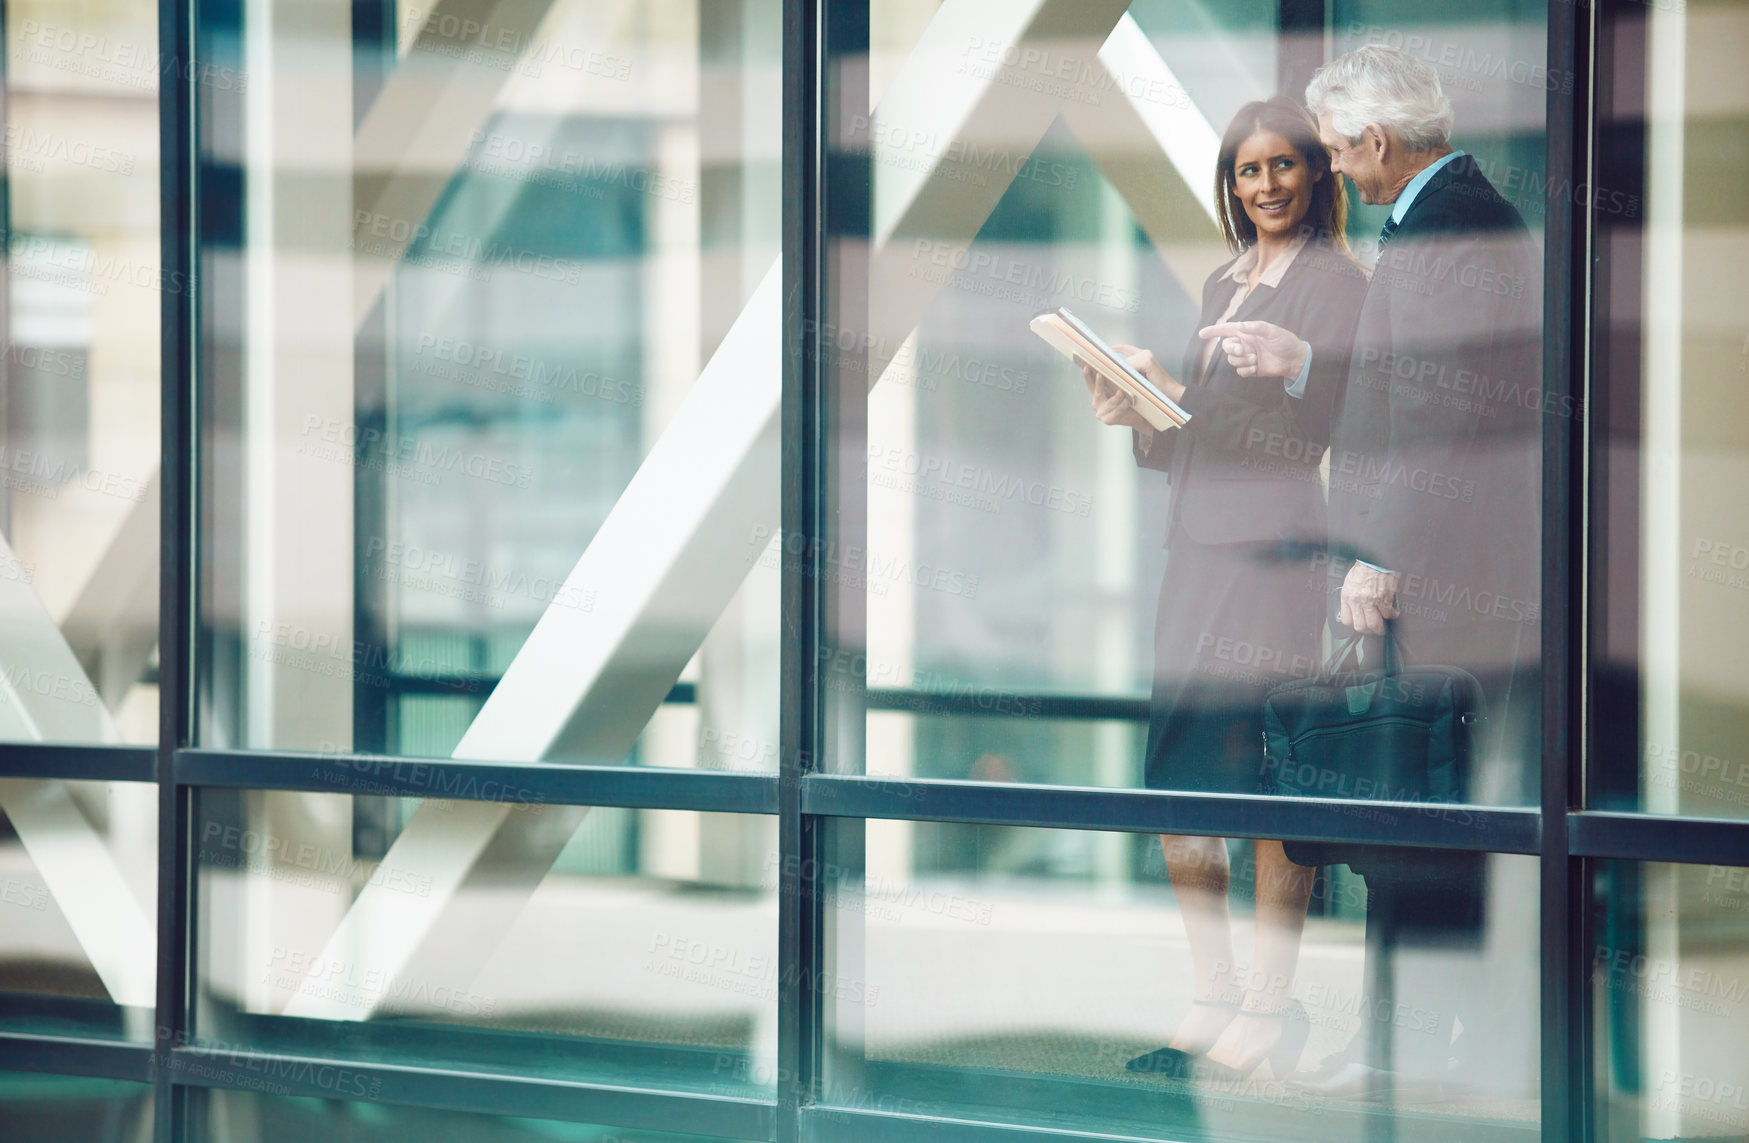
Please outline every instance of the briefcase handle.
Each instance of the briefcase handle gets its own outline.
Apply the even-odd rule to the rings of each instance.
[[[1358,632],[1353,632],[1333,645],[1332,652],[1318,674],[1319,681],[1328,684],[1341,674],[1350,659],[1354,659],[1353,674],[1360,675],[1359,651],[1366,636]],[[1386,619],[1386,634],[1382,637],[1383,651],[1381,667],[1367,673],[1379,673],[1383,675],[1395,675],[1401,672],[1404,665],[1401,644],[1392,629],[1391,621]]]

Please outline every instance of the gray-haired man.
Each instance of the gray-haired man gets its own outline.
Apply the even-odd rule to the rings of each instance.
[[[1372,44],[1339,58],[1317,72],[1306,94],[1336,171],[1350,178],[1366,204],[1394,204],[1379,239],[1379,258],[1357,322],[1349,379],[1333,425],[1329,477],[1330,557],[1337,637],[1392,634],[1413,662],[1464,667],[1481,681],[1489,706],[1483,754],[1500,758],[1510,726],[1528,726],[1535,696],[1527,666],[1535,661],[1539,619],[1540,421],[1548,403],[1541,385],[1541,257],[1518,211],[1493,188],[1471,157],[1451,146],[1452,110],[1433,68],[1395,49]],[[1403,942],[1473,944],[1481,933],[1484,869],[1482,854],[1344,846],[1369,885],[1369,943],[1377,950]],[[1391,1080],[1376,1042],[1368,1057],[1338,1060],[1316,1081],[1332,1094],[1388,1094]],[[1291,333],[1258,322],[1211,329],[1234,361],[1284,355]],[[1400,1042],[1388,1062],[1442,1079],[1451,1026],[1448,1004],[1435,1034],[1413,1038],[1433,1062],[1409,1060]],[[1518,801],[1530,795],[1529,772],[1507,776],[1485,764],[1471,783],[1470,799]],[[1470,1050],[1488,1018],[1448,989],[1460,1004]]]

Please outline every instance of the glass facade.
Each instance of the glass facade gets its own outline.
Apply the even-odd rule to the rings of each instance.
[[[1729,1],[1344,0],[101,0],[4,4],[0,442],[0,1138],[142,1141],[354,1139],[799,1140],[1689,1140],[1749,1132],[1745,854],[1749,854],[1749,514],[1742,507],[1749,321],[1728,268],[1743,245],[1749,18]]]
[[[21,1031],[143,1041],[152,1039],[155,955],[154,925],[156,826],[152,788],[146,784],[10,778],[2,780],[7,801],[0,815],[0,860],[7,870],[0,884],[0,903],[8,919],[0,932],[6,1002],[0,1026]]]
[[[195,1139],[246,1143],[290,1143],[317,1135],[349,1143],[396,1143],[413,1140],[494,1143],[516,1141],[548,1140],[563,1143],[697,1143],[706,1137],[647,1130],[632,1130],[524,1117],[493,1116],[409,1108],[392,1108],[357,1100],[303,1098],[223,1090],[206,1092],[197,1115],[202,1121]]]
[[[356,834],[324,848],[309,824],[357,817],[356,798],[333,794],[206,790],[199,797],[197,882],[206,924],[197,937],[196,1043],[222,1048],[253,1044],[379,1061],[460,1053],[521,1072],[770,1097],[776,1048],[777,982],[775,821],[755,816],[540,804],[393,799],[389,816],[398,823],[373,858]],[[502,819],[499,839],[459,878],[417,859],[417,805],[439,813],[437,841],[489,818]],[[729,836],[766,843],[736,856],[704,849],[711,839]],[[374,927],[394,915],[401,940],[382,940]],[[421,915],[437,900],[446,903],[428,922]]]
[[[160,305],[162,292],[176,287],[163,271],[157,209],[159,174],[155,13],[150,5],[21,3],[6,8],[5,208],[6,212],[4,485],[0,492],[6,546],[0,557],[13,659],[6,668],[12,697],[0,735],[6,741],[149,744],[156,740],[157,702],[154,655],[158,632]]]
[[[646,530],[676,492],[654,478],[696,417],[709,425],[724,413],[694,386],[701,373],[746,368],[735,352],[770,352],[743,311],[776,302],[780,205],[779,9],[775,2],[616,9],[590,3],[531,4],[492,18],[301,2],[242,7],[239,32],[210,49],[256,82],[212,89],[205,161],[236,163],[241,179],[235,230],[202,248],[203,276],[225,286],[204,296],[200,314],[203,552],[196,738],[203,746],[775,770],[775,756],[740,757],[733,744],[773,740],[777,724],[777,563],[756,559],[736,584],[707,585],[698,569],[713,553],[676,518],[666,549]],[[776,469],[768,464],[720,507],[776,527]],[[603,646],[603,656],[565,679],[553,665],[578,644]],[[768,391],[737,402],[752,418],[777,398],[775,371]]]
[[[1742,1135],[1749,1122],[1749,1099],[1743,1092],[1743,1047],[1738,1033],[1749,988],[1745,950],[1749,921],[1745,917],[1749,871],[1739,866],[1612,861],[1597,868],[1592,985],[1595,990],[1597,1135],[1598,1139],[1725,1138]]]
[[[158,211],[160,163],[155,13],[150,5],[21,3],[4,8],[4,181],[0,186],[8,258],[0,285],[0,622],[0,743],[38,761],[35,770],[0,767],[0,911],[0,1026],[21,1032],[149,1042],[153,1035],[157,804],[148,749],[157,740],[160,559],[160,307],[165,292],[177,286],[164,275]],[[137,1138],[135,1124],[150,1126],[150,1089],[123,1096],[120,1085],[88,1079],[32,1092],[30,1076],[7,1076],[6,1119],[18,1114],[23,1137]],[[85,1098],[106,1110],[89,1114],[78,1109]],[[118,771],[100,760],[133,759]]]
[[[89,1140],[93,1143],[141,1143],[152,1138],[153,1089],[149,1084],[121,1080],[9,1072],[0,1074],[0,1111],[10,1138],[25,1143],[54,1143],[69,1139]]]
[[[1536,863],[1528,856],[1494,855],[1485,876],[1489,899],[1473,902],[1474,916],[1458,916],[1476,871],[1472,855],[1453,853],[1414,866],[1415,881],[1440,910],[1399,910],[1367,941],[1369,884],[1339,864],[1315,887],[1300,949],[1290,1043],[1312,1061],[1339,1052],[1360,1035],[1394,1086],[1367,1101],[1302,1086],[1267,1068],[1235,1078],[1204,1062],[1179,1073],[1134,1074],[1123,1064],[1158,1047],[1163,1021],[1194,1004],[1196,950],[1185,920],[1196,904],[1166,883],[1159,850],[1137,835],[872,819],[866,823],[866,871],[825,866],[821,886],[835,943],[822,981],[831,1036],[821,1102],[912,1101],[918,1114],[1169,1138],[1349,1139],[1359,1130],[1357,1108],[1391,1109],[1471,1139],[1520,1137],[1538,1124],[1536,934],[1516,921],[1534,909]],[[1275,970],[1259,953],[1272,896],[1267,867],[1249,843],[1235,848],[1230,895],[1240,979],[1254,983]],[[1127,850],[1135,876],[1104,877],[1090,858],[1097,851]]]

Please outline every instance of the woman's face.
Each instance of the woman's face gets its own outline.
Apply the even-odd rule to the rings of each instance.
[[[1283,136],[1273,131],[1261,130],[1248,137],[1237,149],[1234,166],[1234,191],[1260,236],[1290,238],[1297,235],[1310,207],[1314,184],[1323,172],[1312,172],[1299,150]]]

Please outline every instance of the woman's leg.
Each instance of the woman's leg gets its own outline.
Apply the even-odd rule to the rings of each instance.
[[[1169,1046],[1190,1053],[1206,1052],[1233,1019],[1234,1009],[1242,995],[1233,949],[1228,905],[1229,863],[1223,838],[1159,835],[1166,865],[1184,923],[1195,972],[1193,999],[1199,1001],[1188,1009]]]
[[[1254,952],[1250,972],[1243,981],[1245,994],[1242,1012],[1281,1013],[1289,1007],[1309,898],[1315,873],[1314,867],[1301,866],[1288,859],[1280,841],[1262,840],[1257,842]],[[1232,1021],[1208,1054],[1211,1060],[1241,1069],[1270,1051],[1281,1038],[1287,1023],[1281,1019],[1253,1019],[1242,1016]]]

